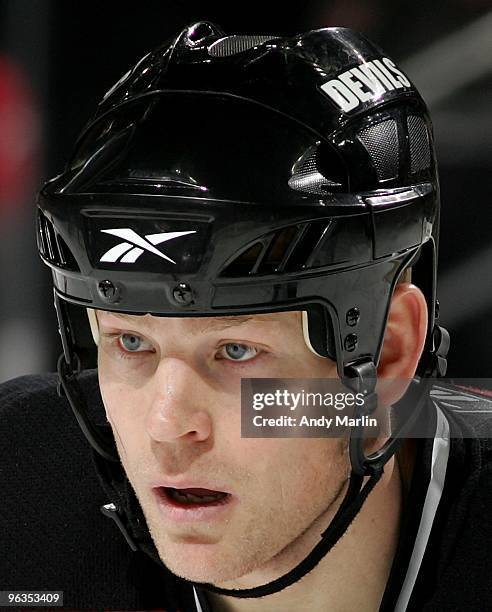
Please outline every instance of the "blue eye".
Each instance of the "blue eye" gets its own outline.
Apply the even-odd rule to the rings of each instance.
[[[124,350],[131,352],[139,352],[147,350],[151,350],[152,347],[142,338],[134,334],[121,334],[119,338],[121,344]]]
[[[257,355],[258,351],[256,348],[246,345],[235,343],[228,343],[222,347],[225,354],[225,358],[235,361],[246,361],[251,359]]]

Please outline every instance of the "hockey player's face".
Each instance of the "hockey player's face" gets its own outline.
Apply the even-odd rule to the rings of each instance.
[[[102,395],[123,464],[138,497],[161,559],[174,572],[189,579],[239,588],[261,585],[292,569],[313,547],[331,519],[347,481],[349,468],[344,439],[262,439],[240,438],[240,377],[302,378],[337,377],[335,364],[310,352],[303,339],[300,313],[281,313],[240,317],[182,318],[139,317],[98,312],[100,333],[99,354],[99,373]]]

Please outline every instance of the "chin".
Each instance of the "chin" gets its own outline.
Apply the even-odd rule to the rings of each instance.
[[[208,583],[220,586],[236,581],[256,570],[264,563],[264,559],[260,557],[257,546],[249,548],[238,540],[221,535],[214,536],[203,532],[172,534],[166,531],[160,525],[155,529],[149,529],[161,561],[170,571],[181,578],[198,583]],[[269,554],[263,551],[267,558]]]
[[[182,543],[169,545],[156,545],[160,557],[165,566],[174,574],[189,581],[200,583],[207,583],[219,585],[239,578],[252,569],[237,561],[237,555],[233,558],[221,551],[219,545]]]

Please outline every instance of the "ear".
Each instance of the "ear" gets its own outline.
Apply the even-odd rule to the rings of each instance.
[[[414,375],[424,346],[428,322],[426,301],[420,289],[408,282],[404,282],[397,285],[391,301],[387,324],[378,370],[378,379],[387,379],[387,383],[381,385],[380,393],[381,398],[386,405],[391,405],[399,399],[409,385],[402,385],[403,380],[409,381]],[[397,380],[401,380],[398,385]]]

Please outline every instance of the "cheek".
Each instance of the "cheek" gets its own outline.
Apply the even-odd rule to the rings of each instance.
[[[304,512],[308,503],[311,509],[323,510],[327,499],[331,499],[348,476],[349,466],[345,441],[338,439],[290,439],[264,440],[248,440],[240,446],[240,455],[249,467],[264,495],[266,502],[270,498],[280,511]]]
[[[135,402],[136,396],[143,398],[142,381],[136,376],[135,368],[131,368],[131,364],[127,364],[120,358],[116,358],[110,355],[108,349],[103,347],[98,350],[98,371],[99,385],[108,417],[118,417],[129,413],[132,406],[139,406],[139,402]]]
[[[343,441],[336,439],[317,440],[307,439],[299,448],[292,450],[282,458],[284,466],[289,466],[289,472],[279,470],[278,479],[285,520],[298,525],[310,524],[325,513],[337,497],[349,474],[348,459],[344,450]]]
[[[106,413],[106,417],[111,426],[122,460],[133,457],[139,448],[142,448],[143,432],[144,413],[146,402],[144,391],[140,389],[136,389],[130,385],[126,384],[118,378],[111,377],[110,372],[104,368],[99,368],[99,386]]]

